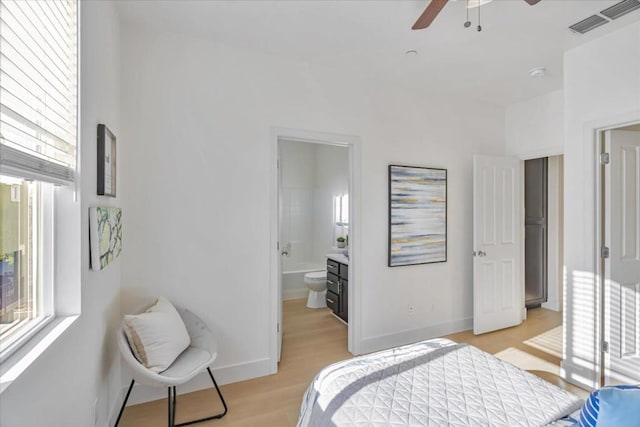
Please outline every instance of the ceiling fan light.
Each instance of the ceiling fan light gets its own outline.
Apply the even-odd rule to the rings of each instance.
[[[482,6],[494,0],[469,0],[467,4],[467,8],[469,9],[476,8],[480,6]]]

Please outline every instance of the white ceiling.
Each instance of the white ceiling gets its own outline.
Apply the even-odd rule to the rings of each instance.
[[[495,0],[481,8],[482,32],[476,32],[477,9],[470,9],[471,28],[462,27],[466,17],[465,0],[450,1],[429,28],[412,32],[411,26],[427,5],[429,0],[419,1],[343,1],[229,1],[177,0],[169,1],[129,0],[116,3],[123,23],[165,31],[195,35],[239,47],[340,67],[345,67],[379,75],[395,84],[428,94],[467,96],[500,105],[506,105],[562,88],[563,51],[640,19],[640,11],[636,11],[583,35],[575,35],[567,27],[618,2],[607,0],[543,0],[535,6],[530,6],[522,0]],[[541,79],[531,79],[527,71],[538,66],[547,67],[548,75]],[[405,51],[414,49],[420,53],[414,57],[405,56]]]

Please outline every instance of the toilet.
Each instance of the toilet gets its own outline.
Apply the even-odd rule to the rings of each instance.
[[[308,300],[306,307],[311,308],[323,308],[327,307],[326,303],[327,279],[327,275],[326,270],[322,271],[310,272],[304,275],[304,281],[309,290]]]

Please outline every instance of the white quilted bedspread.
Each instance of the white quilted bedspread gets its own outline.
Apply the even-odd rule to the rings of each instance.
[[[474,347],[444,339],[435,339],[384,351],[330,365],[319,373],[308,388],[303,399],[298,427],[389,426],[543,426],[567,415],[579,408],[582,402],[578,397],[527,372]]]

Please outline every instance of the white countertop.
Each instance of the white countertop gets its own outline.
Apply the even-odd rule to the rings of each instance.
[[[349,258],[342,254],[327,254],[326,257],[340,263],[347,265],[349,265]]]

